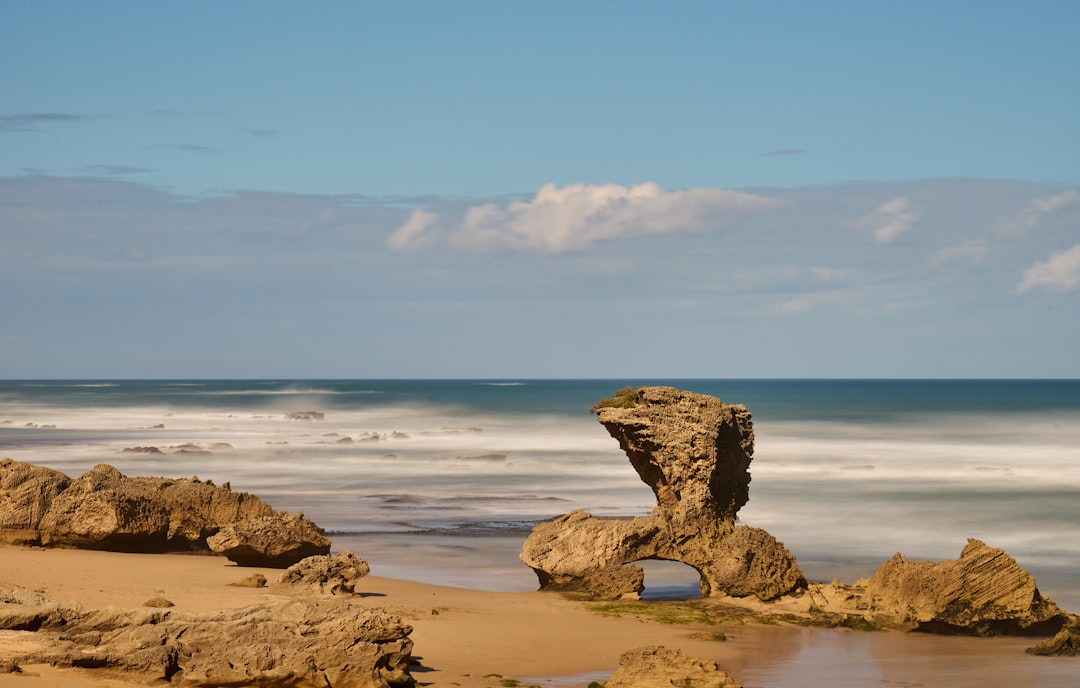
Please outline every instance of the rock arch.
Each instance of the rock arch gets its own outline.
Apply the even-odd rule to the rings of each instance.
[[[699,571],[702,597],[726,595],[770,600],[803,587],[806,583],[793,555],[766,531],[734,523],[738,511],[747,501],[754,439],[750,412],[743,405],[726,404],[713,397],[667,387],[643,387],[629,394],[620,394],[616,406],[599,406],[598,421],[618,440],[635,470],[657,497],[657,505],[649,516],[627,520],[599,519],[580,509],[534,527],[521,552],[521,559],[537,573],[541,589],[577,592],[600,600],[643,591],[644,575],[640,566],[626,566],[648,558],[682,562]]]

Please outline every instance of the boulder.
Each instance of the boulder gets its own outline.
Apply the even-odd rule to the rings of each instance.
[[[0,630],[17,630],[21,619],[32,617],[40,619],[37,629],[46,648],[14,659],[25,664],[43,663],[108,671],[148,683],[169,683],[187,688],[223,688],[227,686],[370,688],[415,685],[408,671],[412,650],[411,627],[381,609],[367,608],[334,599],[307,601],[286,599],[212,614],[185,613],[163,609],[119,609],[89,610],[51,605],[35,607],[0,603]]]
[[[636,561],[651,559],[679,561],[698,570],[702,596],[756,597],[767,601],[805,587],[806,582],[792,554],[764,530],[734,524],[738,510],[747,502],[754,437],[750,413],[745,406],[726,404],[716,398],[668,387],[647,387],[624,391],[596,408],[598,420],[619,443],[634,469],[655,494],[658,503],[649,516],[627,520],[599,519],[584,511],[576,511],[535,527],[524,545],[520,558],[537,573],[541,589],[575,592],[599,599],[612,599],[644,589],[641,567],[625,566]]]
[[[206,538],[231,523],[274,514],[274,509],[252,495],[214,486],[197,478],[179,479],[152,477],[127,477],[110,465],[100,464],[55,495],[38,525],[41,545],[136,552],[206,550]]]
[[[54,470],[5,458],[0,463],[0,543],[21,545],[40,545],[40,524],[53,500],[71,484],[70,478],[64,474]]]
[[[873,616],[892,620],[902,627],[927,632],[984,636],[999,635],[1051,635],[1058,632],[1071,618],[1051,600],[1041,595],[1032,576],[1004,551],[972,538],[963,549],[958,559],[938,562],[908,560],[899,553],[881,565],[873,577],[855,584],[864,588],[863,594],[867,608]]]
[[[337,595],[341,594],[346,595],[356,594],[355,588],[360,579],[371,572],[368,563],[359,557],[351,550],[346,550],[335,556],[323,555],[310,556],[290,566],[279,579],[279,583],[286,585],[306,587],[323,594]]]
[[[274,514],[227,525],[206,541],[212,551],[222,554],[240,566],[286,568],[309,556],[329,554],[331,542],[315,524],[300,514]]]
[[[676,685],[682,688],[741,688],[741,684],[736,681],[714,662],[688,657],[680,651],[658,646],[646,646],[627,651],[620,658],[619,667],[605,684],[605,688],[671,688]]]

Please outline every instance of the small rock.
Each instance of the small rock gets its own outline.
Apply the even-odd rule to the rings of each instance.
[[[257,573],[241,579],[227,585],[236,587],[259,588],[263,588],[267,586],[267,579],[262,573]]]
[[[155,597],[148,600],[143,603],[143,607],[160,608],[169,608],[175,606],[173,602],[163,597]]]

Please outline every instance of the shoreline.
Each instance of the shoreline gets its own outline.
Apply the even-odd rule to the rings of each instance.
[[[928,688],[951,686],[1038,685],[1053,688],[1075,685],[1080,658],[1032,658],[1022,651],[1033,643],[1032,638],[965,638],[752,624],[722,627],[724,643],[690,636],[717,628],[698,624],[666,625],[629,616],[614,617],[589,612],[583,603],[549,592],[492,592],[427,584],[371,575],[361,579],[355,604],[384,608],[413,626],[414,658],[413,675],[421,687],[498,688],[504,678],[545,687],[584,688],[592,681],[603,682],[617,666],[620,654],[634,647],[657,644],[680,649],[689,655],[714,660],[744,686],[796,688],[803,686],[919,685]],[[228,585],[257,572],[276,582],[281,570],[239,567],[218,556],[171,554],[130,554],[98,551],[0,546],[0,582],[38,590],[57,603],[79,603],[86,607],[137,607],[152,597],[166,596],[180,610],[202,612],[243,607],[282,593],[274,588],[241,588]],[[121,688],[140,684],[92,671],[28,665],[22,674],[0,674],[0,687],[29,688],[63,685],[75,688]],[[36,640],[30,632],[0,631],[0,660],[19,655]]]

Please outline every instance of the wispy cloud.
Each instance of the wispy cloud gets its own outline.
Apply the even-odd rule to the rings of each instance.
[[[856,229],[869,231],[877,243],[886,244],[892,243],[901,235],[910,231],[919,218],[919,214],[913,210],[912,205],[906,197],[898,196],[878,206],[875,210],[851,223],[852,227]]]
[[[279,132],[275,130],[261,129],[244,129],[243,132],[255,137],[271,137],[276,136]]]
[[[184,152],[199,154],[217,154],[222,151],[220,149],[202,145],[181,143],[183,144],[176,144],[157,146],[159,148],[164,148],[176,150]]]
[[[63,123],[74,123],[95,119],[91,116],[67,113],[44,112],[46,113],[21,113],[9,115],[0,115],[0,131],[20,132],[37,130],[40,125]]]
[[[982,240],[974,240],[950,246],[939,250],[929,258],[929,264],[936,267],[945,267],[951,265],[978,265],[984,262],[989,252],[989,247]]]
[[[1076,190],[1068,190],[1056,195],[1033,199],[1026,207],[1014,216],[1001,220],[998,225],[999,229],[1005,236],[1012,237],[1022,236],[1046,224],[1049,218],[1067,208],[1080,206],[1080,193]]]
[[[766,152],[760,155],[770,157],[783,156],[794,156],[807,155],[809,151],[799,148],[786,148],[784,149],[779,149]]]
[[[669,192],[652,181],[633,186],[573,184],[562,187],[547,183],[529,200],[516,200],[503,205],[488,203],[469,207],[462,220],[448,231],[448,241],[453,248],[485,252],[503,251],[554,254],[584,250],[598,241],[666,234],[706,229],[737,215],[766,210],[784,205],[782,201],[760,195],[722,189],[702,188]],[[388,246],[399,250],[432,241],[440,218],[428,211],[417,210],[387,239]]]
[[[1024,276],[1017,289],[1021,294],[1037,289],[1042,289],[1053,292],[1070,292],[1080,290],[1080,243],[1071,248],[1051,255],[1047,260],[1035,263],[1026,269]]]
[[[140,174],[153,171],[152,169],[125,165],[97,164],[84,166],[84,170],[91,174],[109,176],[121,176],[131,174]]]

